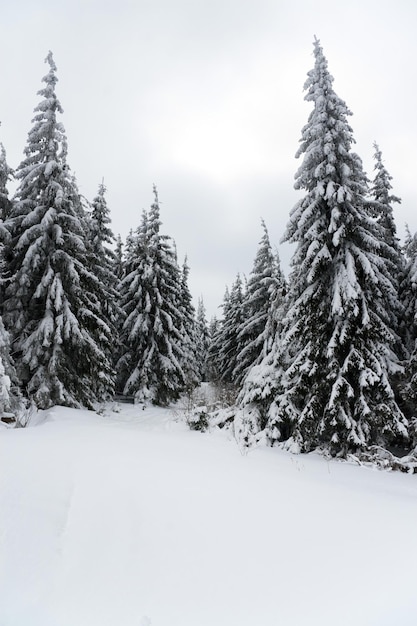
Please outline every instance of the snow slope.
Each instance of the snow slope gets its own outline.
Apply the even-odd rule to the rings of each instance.
[[[294,456],[276,449],[259,448],[243,456],[228,432],[216,430],[208,434],[193,432],[170,410],[122,406],[119,414],[109,410],[103,417],[92,412],[58,408],[39,413],[37,426],[18,430],[0,429],[0,626],[314,626],[386,626],[417,623],[417,596],[415,566],[417,555],[417,476],[382,472],[338,462],[327,462],[317,455]]]

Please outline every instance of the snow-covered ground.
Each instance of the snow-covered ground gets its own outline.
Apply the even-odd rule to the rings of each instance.
[[[316,455],[296,456],[274,449],[260,448],[243,456],[229,433],[217,430],[204,434],[190,431],[172,410],[121,405],[119,413],[108,411],[102,416],[86,411],[57,408],[38,414],[38,425],[24,429],[0,428],[0,626],[389,626],[417,623],[417,476],[383,472],[339,462],[329,462]]]

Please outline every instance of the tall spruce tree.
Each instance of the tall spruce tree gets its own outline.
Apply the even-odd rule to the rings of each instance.
[[[387,303],[394,304],[397,297],[386,261],[390,254],[389,245],[381,241],[380,232],[369,210],[367,181],[359,158],[351,149],[354,139],[347,118],[351,114],[346,105],[335,93],[325,57],[319,41],[314,41],[315,64],[305,84],[306,100],[314,105],[303,131],[297,157],[304,155],[303,162],[296,175],[296,188],[306,193],[293,209],[284,239],[296,244],[289,284],[289,302],[284,323],[284,333],[257,372],[259,406],[246,405],[248,413],[261,409],[269,441],[290,439],[287,444],[301,451],[307,451],[321,445],[326,447],[334,454],[343,454],[375,444],[385,445],[397,438],[407,437],[407,421],[396,403],[389,376],[398,371],[398,360],[393,351],[395,335],[391,328]],[[271,382],[271,366],[276,379]]]
[[[122,341],[124,348],[124,353],[119,361],[118,366],[122,393],[134,396],[136,402],[152,402],[159,405],[166,405],[177,399],[185,386],[185,376],[181,365],[184,359],[183,338],[182,334],[183,318],[180,306],[180,274],[174,250],[169,237],[160,233],[160,212],[157,191],[154,187],[155,199],[148,214],[143,211],[142,222],[135,235],[131,234],[127,252],[125,276],[122,282],[122,306],[126,316],[122,331]]]
[[[64,129],[56,117],[63,112],[55,91],[57,81],[56,68],[51,52],[46,59],[50,70],[43,80],[45,86],[38,92],[42,99],[35,109],[35,115],[25,150],[25,157],[15,173],[19,183],[11,213],[6,224],[12,238],[8,246],[8,277],[5,305],[5,322],[13,337],[17,369],[25,391],[39,407],[44,408],[57,404],[72,406],[92,406],[95,401],[107,398],[113,392],[113,373],[104,348],[112,341],[111,332],[103,318],[102,301],[103,292],[99,280],[89,269],[87,234],[81,200],[75,182],[67,163],[67,142]]]

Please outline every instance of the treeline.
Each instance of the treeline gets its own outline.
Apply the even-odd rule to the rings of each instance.
[[[2,150],[0,173],[2,255],[1,396],[4,410],[15,410],[24,396],[43,409],[56,404],[90,407],[119,393],[132,396],[138,401],[166,405],[208,380],[234,390],[234,407],[227,413],[242,444],[262,440],[298,451],[325,449],[335,456],[394,449],[412,450],[416,445],[417,352],[416,346],[417,237],[409,234],[402,248],[397,237],[392,207],[400,200],[392,193],[391,177],[385,167],[380,149],[375,143],[374,180],[368,180],[359,157],[352,149],[354,142],[347,105],[336,95],[321,44],[314,40],[315,63],[305,82],[306,99],[313,107],[303,131],[297,156],[303,158],[294,185],[304,194],[291,213],[283,240],[295,244],[290,275],[286,281],[271,245],[265,224],[251,273],[246,280],[239,276],[224,297],[222,318],[207,324],[202,300],[196,313],[189,290],[187,260],[180,268],[173,240],[162,234],[157,189],[150,211],[144,211],[139,226],[129,234],[125,246],[113,237],[103,184],[90,206],[82,199],[68,164],[65,131],[56,116],[62,112],[55,91],[56,69],[51,53],[47,58],[49,67],[26,146],[25,158],[14,173],[19,187],[10,201],[6,185],[12,174]]]

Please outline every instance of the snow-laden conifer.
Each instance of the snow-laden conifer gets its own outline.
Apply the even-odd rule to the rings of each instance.
[[[197,339],[196,314],[188,284],[189,268],[187,258],[185,258],[180,275],[179,312],[182,318],[182,326],[181,330],[182,338],[182,349],[183,355],[181,364],[185,379],[185,385],[187,392],[191,392],[202,380],[197,359]]]
[[[402,382],[402,397],[405,404],[405,410],[408,416],[417,424],[417,336],[417,232],[412,236],[407,225],[407,235],[404,250],[404,254],[406,261],[401,283],[400,290],[404,313],[401,328],[407,350],[407,357],[405,360],[404,374]],[[416,436],[414,432],[414,445],[417,444]]]
[[[115,254],[114,271],[115,275],[119,281],[122,279],[124,272],[124,257],[123,244],[122,239],[119,233],[116,238],[116,242],[114,254]]]
[[[205,381],[209,381],[209,376],[207,364],[209,345],[210,347],[210,334],[209,327],[207,322],[205,305],[202,297],[199,297],[196,316],[196,356],[200,380]]]
[[[5,329],[1,316],[0,319],[0,417],[5,413],[13,413],[18,422],[19,420],[19,414],[22,408],[22,400],[14,364],[10,354],[10,339],[9,334]]]
[[[12,203],[9,197],[8,184],[13,175],[13,170],[9,166],[7,162],[6,153],[5,149],[2,143],[0,143],[0,219],[4,222],[8,217],[10,213],[11,209]]]
[[[239,337],[239,332],[243,319],[243,310],[244,294],[242,280],[239,274],[238,274],[230,290],[226,289],[222,306],[223,310],[223,316],[212,338],[209,353],[210,365],[213,372],[217,372],[218,381],[224,384],[235,385],[236,381],[234,374],[237,363],[237,358],[242,349],[243,345],[242,341]]]
[[[243,312],[242,321],[238,329],[239,342],[243,346],[236,358],[236,364],[233,374],[233,378],[236,384],[240,385],[249,369],[258,362],[262,354],[269,327],[268,321],[272,313],[271,308],[272,303],[278,294],[282,295],[285,290],[285,279],[281,271],[278,256],[273,253],[267,228],[262,220],[263,233],[249,278],[243,300]]]
[[[374,142],[374,165],[375,175],[371,187],[371,192],[377,220],[383,229],[386,242],[389,246],[399,257],[399,270],[402,266],[401,253],[401,248],[399,240],[397,236],[397,231],[393,213],[393,205],[397,203],[401,203],[401,199],[392,193],[392,177],[383,163],[382,152],[376,142]]]
[[[2,314],[4,297],[4,290],[7,278],[9,274],[8,263],[10,255],[10,251],[5,245],[10,239],[10,234],[5,224],[10,214],[12,206],[8,191],[8,184],[13,174],[12,170],[8,165],[6,157],[6,152],[3,145],[0,142],[0,273],[1,277],[0,284],[0,314]]]
[[[106,188],[102,182],[92,203],[89,223],[92,270],[100,281],[103,294],[103,311],[106,322],[111,330],[113,338],[112,344],[109,348],[109,360],[114,362],[114,355],[118,353],[118,332],[123,316],[119,302],[120,286],[120,279],[117,274],[122,269],[118,266],[120,262],[116,253],[113,249],[116,239],[110,227],[111,222],[110,213],[105,196]]]
[[[218,383],[220,378],[218,355],[221,338],[220,334],[222,322],[214,315],[210,320],[208,331],[209,341],[207,351],[206,363],[205,363],[207,375],[207,381],[214,383]],[[226,300],[229,296],[229,291],[227,287],[223,299],[223,306]]]
[[[390,327],[397,336],[395,347],[396,351],[401,358],[406,357],[406,349],[404,345],[404,336],[401,337],[401,327],[404,315],[403,306],[400,299],[400,286],[404,273],[404,258],[397,232],[393,211],[394,204],[400,203],[401,199],[392,193],[392,177],[387,170],[383,162],[381,150],[375,141],[374,146],[375,175],[371,185],[371,207],[378,226],[381,239],[386,245],[380,249],[384,251],[387,270],[394,287],[394,292],[386,292],[389,297],[386,303],[386,308],[390,316]]]
[[[100,281],[89,269],[87,236],[81,198],[67,163],[67,142],[64,129],[57,117],[63,111],[55,92],[57,80],[56,68],[51,52],[46,59],[50,70],[43,80],[45,86],[38,92],[42,99],[36,108],[25,150],[25,157],[15,173],[19,184],[7,225],[12,237],[9,247],[9,280],[6,290],[5,321],[13,336],[17,367],[25,392],[42,408],[57,404],[75,406],[82,404],[91,406],[94,401],[108,397],[113,388],[113,376],[105,347],[112,340],[110,331],[103,318]]]
[[[127,249],[125,276],[122,282],[122,306],[126,316],[122,331],[123,355],[119,361],[118,367],[122,394],[134,396],[136,402],[145,402],[150,401],[161,405],[165,405],[178,398],[185,385],[185,376],[181,366],[184,356],[182,337],[183,320],[180,308],[180,274],[174,250],[169,237],[160,233],[160,212],[157,192],[154,187],[155,200],[148,214],[143,212],[141,224],[135,234],[131,234]]]
[[[21,395],[19,391],[17,378],[13,361],[10,354],[10,337],[4,326],[1,314],[3,309],[4,289],[7,279],[8,272],[5,254],[8,248],[7,244],[10,240],[10,235],[4,223],[7,220],[11,210],[12,204],[9,198],[8,188],[8,184],[13,174],[12,170],[8,165],[4,146],[0,142],[0,416],[8,412],[18,414],[21,407]]]
[[[296,244],[289,284],[289,298],[284,322],[284,332],[262,364],[251,373],[258,384],[254,408],[250,403],[244,408],[249,415],[261,405],[266,434],[271,441],[290,439],[289,444],[298,450],[307,451],[319,445],[327,446],[335,454],[363,448],[371,444],[386,444],[394,439],[407,436],[407,423],[395,400],[389,377],[398,370],[398,359],[392,350],[396,340],[385,305],[396,297],[386,260],[390,253],[388,244],[381,240],[377,226],[369,211],[367,182],[360,159],[352,150],[353,134],[347,120],[350,113],[345,103],[336,95],[320,43],[314,42],[315,66],[308,74],[305,99],[314,106],[303,131],[297,157],[303,156],[303,162],[296,175],[295,188],[304,191],[304,196],[292,210],[284,240]]]

